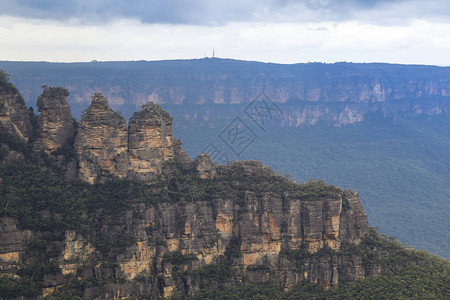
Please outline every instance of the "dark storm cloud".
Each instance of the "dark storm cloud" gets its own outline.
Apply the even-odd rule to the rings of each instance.
[[[221,24],[236,21],[255,21],[284,22],[357,20],[370,23],[378,23],[398,21],[403,22],[411,19],[446,20],[450,19],[450,5],[448,0],[425,0],[421,1],[411,0],[343,0],[339,1],[327,0],[231,0],[220,1],[198,0],[76,0],[3,0],[1,14],[33,18],[63,20],[72,18],[89,23],[100,23],[117,19],[126,18],[137,19],[145,23],[194,24]]]

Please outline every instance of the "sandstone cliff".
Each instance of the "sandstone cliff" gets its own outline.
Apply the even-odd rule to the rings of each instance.
[[[120,299],[128,297],[186,295],[193,295],[208,278],[200,276],[205,268],[218,271],[226,267],[228,276],[221,279],[238,284],[263,283],[277,284],[288,288],[303,281],[316,282],[328,287],[333,286],[344,280],[359,280],[381,271],[365,268],[362,263],[362,254],[340,251],[342,244],[358,244],[368,234],[368,223],[357,194],[318,182],[299,185],[290,182],[257,162],[240,162],[225,166],[216,166],[215,179],[200,179],[196,166],[183,167],[173,174],[179,184],[175,186],[166,181],[166,187],[149,198],[140,200],[131,206],[109,213],[106,207],[86,214],[95,216],[92,226],[100,228],[98,232],[75,229],[64,231],[63,239],[56,239],[47,233],[38,231],[26,232],[15,227],[15,220],[3,218],[0,228],[0,236],[5,236],[4,242],[0,244],[0,262],[5,272],[11,272],[36,259],[36,252],[26,250],[27,245],[36,243],[40,237],[48,239],[44,251],[47,257],[52,249],[60,249],[49,262],[60,266],[50,275],[41,278],[44,294],[57,293],[74,287],[86,297],[100,299]],[[159,189],[157,184],[146,189]],[[149,204],[150,199],[157,201]],[[163,192],[167,187],[168,193]]]
[[[23,261],[22,258],[23,250],[25,245],[24,243],[25,239],[24,232],[19,230],[17,227],[17,220],[11,218],[5,217],[0,219],[0,272],[8,272],[17,271],[19,268],[19,264]]]
[[[129,161],[128,156],[128,135],[126,123],[123,117],[109,108],[107,100],[102,94],[96,93],[93,98],[90,106],[84,113],[79,124],[74,144],[77,154],[79,169],[79,179],[90,183],[101,182],[114,176],[119,178],[123,178],[127,175]]]
[[[137,112],[130,120],[128,130],[124,118],[110,109],[106,98],[100,92],[94,95],[91,105],[84,113],[78,129],[71,115],[70,108],[67,101],[68,91],[64,89],[55,87],[46,87],[37,101],[38,110],[40,114],[37,118],[36,129],[32,129],[31,120],[36,118],[26,107],[22,98],[13,85],[9,86],[6,78],[2,85],[0,118],[5,141],[1,145],[2,151],[8,156],[1,159],[8,163],[16,162],[25,160],[24,152],[27,142],[34,151],[34,158],[42,165],[48,165],[62,170],[67,179],[74,180],[78,177],[83,181],[91,183],[102,182],[115,178],[130,178],[148,182],[155,180],[156,176],[161,174],[164,162],[175,159],[185,164],[191,163],[189,155],[181,149],[182,142],[172,136],[172,118],[168,113],[162,110],[161,106],[151,103],[143,106],[141,111]],[[22,141],[20,147],[14,144],[10,138],[16,138]],[[37,131],[37,138],[30,140],[33,130]],[[42,149],[47,156],[42,156]],[[7,138],[6,133],[12,136]]]
[[[67,146],[71,146],[75,132],[74,121],[67,100],[69,93],[66,89],[55,87],[46,87],[37,101],[37,106],[40,113],[38,120],[40,131],[40,142],[44,151],[48,153]]]
[[[150,103],[142,106],[142,110],[133,114],[129,121],[129,149],[130,169],[129,167],[130,176],[140,180],[149,181],[157,174],[161,174],[163,163],[169,160],[174,159],[175,155],[174,150],[174,144],[172,124],[172,117],[157,104]]]
[[[31,113],[26,106],[23,98],[15,87],[8,80],[8,75],[0,70],[0,159],[1,163],[9,164],[24,161],[26,160],[25,149],[28,142],[31,142],[34,137],[34,132],[30,117]]]
[[[0,124],[8,133],[25,141],[28,141],[32,133],[32,126],[30,120],[28,109],[25,104],[25,101],[16,88],[9,82],[6,74],[0,71]]]

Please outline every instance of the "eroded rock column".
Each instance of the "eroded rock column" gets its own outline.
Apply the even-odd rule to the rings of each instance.
[[[129,121],[129,160],[130,158],[129,176],[136,179],[144,181],[151,181],[156,174],[161,174],[163,162],[174,158],[174,144],[172,124],[172,117],[157,104],[150,103],[142,106],[142,110],[133,114]]]
[[[125,119],[117,113],[110,109],[106,98],[100,93],[96,93],[93,98],[90,106],[82,115],[74,145],[76,150],[79,166],[79,178],[84,181],[91,183],[102,182],[113,177],[122,178],[126,176],[128,168],[128,146],[127,144],[128,136]]]
[[[71,145],[75,131],[74,122],[67,100],[69,93],[66,89],[58,87],[47,87],[44,90],[42,95],[38,98],[37,103],[38,110],[40,113],[38,120],[40,131],[40,141],[42,148],[45,152],[50,153],[65,146]]]

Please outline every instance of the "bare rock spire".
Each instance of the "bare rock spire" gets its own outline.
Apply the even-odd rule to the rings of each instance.
[[[37,103],[38,110],[40,113],[38,120],[40,131],[40,142],[42,146],[42,149],[48,153],[71,144],[75,133],[74,121],[67,100],[69,93],[66,89],[58,87],[46,87],[44,90],[42,95],[38,98]]]
[[[128,167],[128,144],[127,146],[128,135],[125,121],[123,117],[109,108],[107,99],[100,93],[95,93],[90,106],[82,115],[74,145],[77,155],[79,166],[79,178],[84,181],[91,183],[102,182],[113,177],[123,178],[126,176]]]
[[[141,111],[134,113],[129,122],[129,138],[130,176],[143,181],[150,181],[156,174],[161,174],[164,161],[175,158],[173,131],[172,126],[172,117],[157,104],[149,103],[142,106]]]

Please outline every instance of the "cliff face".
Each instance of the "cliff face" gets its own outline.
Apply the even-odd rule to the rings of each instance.
[[[74,121],[67,100],[69,93],[67,90],[62,88],[46,87],[37,101],[37,106],[40,113],[38,120],[40,131],[40,142],[44,151],[49,153],[65,146],[71,146],[75,132]]]
[[[23,250],[25,245],[24,242],[25,240],[24,231],[20,231],[17,227],[17,221],[12,218],[5,217],[0,219],[0,272],[13,272],[18,270],[19,265],[22,261]]]
[[[25,101],[16,88],[8,82],[5,74],[0,71],[0,124],[8,133],[25,141],[28,141],[32,133],[32,126],[30,120],[28,109],[25,104]]]
[[[77,154],[79,166],[79,179],[90,183],[101,182],[114,176],[120,178],[124,178],[127,173],[129,160],[128,157],[128,134],[126,124],[124,118],[110,109],[106,98],[101,93],[96,93],[93,98],[90,106],[84,113],[81,119],[74,144]]]
[[[151,180],[155,174],[161,174],[162,168],[164,161],[174,159],[175,155],[174,150],[174,145],[172,125],[172,117],[165,111],[163,111],[160,105],[150,103],[142,106],[142,110],[133,115],[129,122],[129,149],[130,167],[129,169],[131,176],[141,180]]]
[[[362,263],[362,253],[339,252],[342,244],[358,244],[368,233],[367,217],[362,209],[357,193],[318,183],[296,185],[285,180],[257,162],[241,162],[226,166],[217,166],[215,179],[201,179],[194,165],[190,172],[191,180],[186,186],[182,176],[178,178],[179,186],[168,185],[170,201],[162,201],[163,193],[155,197],[162,198],[152,205],[141,203],[115,213],[113,218],[107,216],[103,209],[93,212],[103,240],[112,245],[121,243],[125,237],[130,241],[122,250],[114,252],[101,250],[99,243],[88,234],[75,230],[65,230],[62,241],[48,242],[45,252],[56,247],[61,250],[53,260],[60,268],[52,275],[43,279],[44,292],[49,294],[82,284],[78,288],[85,297],[104,299],[121,299],[127,297],[149,295],[169,296],[177,294],[193,295],[208,278],[199,276],[204,268],[215,270],[226,267],[229,277],[223,279],[235,284],[266,283],[275,283],[287,288],[304,281],[319,283],[327,287],[337,285],[339,281],[358,280],[381,271],[365,268]],[[10,272],[27,261],[33,261],[32,253],[23,251],[31,237],[45,237],[45,233],[20,231],[12,219],[2,219],[0,236],[8,236],[0,246],[0,261],[5,271]],[[192,182],[197,182],[197,189],[208,189],[206,197],[194,192]],[[85,284],[86,282],[104,282],[100,285]],[[191,186],[190,193],[183,190],[187,186]],[[299,261],[295,255],[301,255]]]

